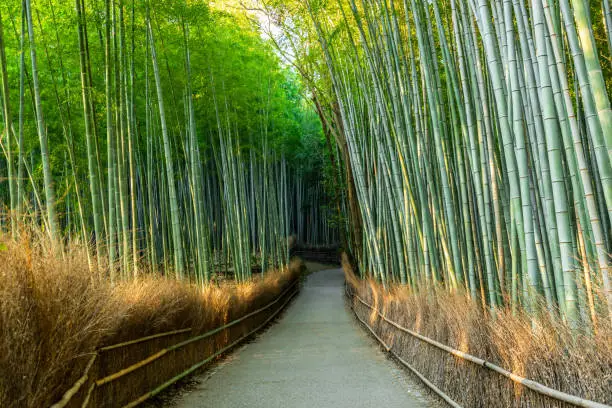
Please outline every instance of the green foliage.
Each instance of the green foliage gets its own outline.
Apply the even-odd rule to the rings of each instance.
[[[220,264],[219,258],[229,257],[244,278],[250,276],[248,253],[274,249],[272,266],[286,264],[287,237],[296,215],[290,208],[294,193],[289,175],[306,174],[315,183],[322,168],[322,128],[300,76],[282,62],[275,48],[264,36],[249,12],[240,7],[192,1],[78,0],[38,0],[32,7],[33,36],[36,46],[40,100],[49,149],[48,167],[43,166],[42,142],[38,139],[30,46],[33,42],[26,33],[24,40],[24,70],[20,67],[22,1],[12,0],[0,4],[6,55],[10,106],[13,113],[14,139],[22,128],[25,142],[20,150],[15,139],[5,157],[14,169],[25,164],[27,172],[17,202],[29,207],[16,218],[35,212],[34,222],[45,229],[55,217],[42,215],[44,208],[56,210],[64,238],[78,237],[95,245],[99,267],[101,257],[118,264],[125,277],[145,258],[155,271],[157,264],[174,265],[178,277],[192,273],[198,278],[207,279],[210,263]],[[0,185],[0,199],[11,211],[16,208],[5,185]],[[52,183],[43,183],[43,169],[50,167]],[[44,198],[54,188],[58,199]],[[24,92],[20,93],[20,78],[25,80]],[[23,117],[23,127],[18,127],[19,117]]]
[[[184,101],[186,82],[184,63],[185,52],[182,25],[188,22],[190,30],[193,99],[201,152],[207,154],[217,135],[217,123],[214,104],[216,100],[235,133],[241,137],[240,146],[261,150],[261,137],[265,128],[272,149],[287,156],[290,162],[311,154],[302,148],[302,138],[321,133],[319,122],[310,104],[304,100],[304,88],[299,77],[281,63],[272,46],[265,41],[256,26],[240,12],[217,10],[202,2],[151,1],[151,16],[157,39],[164,93],[167,99],[169,128],[176,143],[185,131],[184,113],[186,108]],[[85,180],[87,160],[79,71],[78,37],[76,12],[72,1],[41,0],[33,4],[33,19],[39,57],[39,72],[42,99],[50,146],[51,164],[59,197],[65,197],[66,183],[62,181],[66,147],[65,125],[70,124],[74,144],[78,180]],[[135,64],[134,104],[141,151],[145,150],[145,68],[147,64],[151,81],[152,73],[145,28],[146,2],[132,2],[125,0],[126,51]],[[86,12],[94,107],[98,149],[102,152],[106,151],[104,98],[104,7],[101,1],[86,1]],[[5,38],[12,107],[15,115],[19,105],[19,46],[21,1],[11,0],[0,5],[5,27]],[[37,181],[41,179],[41,173],[31,92],[29,49],[26,49],[25,142],[25,157],[34,152],[33,178]],[[100,166],[106,168],[106,157],[102,153]],[[181,148],[173,152],[182,157]]]

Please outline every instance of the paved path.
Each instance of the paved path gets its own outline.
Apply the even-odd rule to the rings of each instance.
[[[212,371],[202,375],[194,389],[180,397],[177,403],[178,408],[312,408],[343,407],[360,408],[431,407],[438,406],[422,395],[420,385],[415,385],[379,348],[357,323],[344,303],[343,292],[344,278],[341,270],[326,270],[310,275],[301,292],[278,322],[253,342],[238,350]]]

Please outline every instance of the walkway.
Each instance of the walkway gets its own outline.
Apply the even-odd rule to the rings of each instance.
[[[202,375],[194,389],[181,397],[177,403],[178,408],[317,408],[338,407],[365,408],[374,407],[396,408],[431,407],[438,406],[422,395],[420,385],[415,385],[379,348],[357,323],[344,303],[343,291],[344,279],[342,270],[326,270],[309,275],[301,292],[278,322],[253,342],[238,350],[212,371]]]

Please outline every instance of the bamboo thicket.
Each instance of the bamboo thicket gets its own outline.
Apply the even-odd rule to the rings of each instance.
[[[303,38],[316,38],[332,98],[337,98],[340,128],[344,130],[364,231],[362,252],[357,254],[361,268],[384,282],[399,282],[420,291],[439,286],[464,292],[494,309],[502,305],[536,312],[541,297],[546,306],[577,328],[582,323],[596,327],[598,316],[610,315],[612,296],[608,275],[611,249],[610,112],[609,43],[595,38],[603,32],[583,1],[515,0],[493,1],[477,0],[338,0],[325,6],[308,0],[302,12],[310,17],[313,29],[303,28]]]
[[[55,243],[83,242],[91,246],[89,268],[107,270],[111,281],[135,278],[146,269],[204,284],[217,275],[228,274],[242,281],[251,278],[252,271],[286,267],[289,261],[289,246],[295,219],[292,176],[300,167],[294,159],[305,152],[305,144],[322,136],[321,128],[304,97],[299,78],[286,69],[242,12],[231,14],[208,5],[177,1],[169,3],[120,0],[58,2],[54,0],[13,0],[0,4],[0,65],[3,157],[0,164],[4,175],[0,195],[3,206],[2,228],[17,237],[25,223],[41,227]]]

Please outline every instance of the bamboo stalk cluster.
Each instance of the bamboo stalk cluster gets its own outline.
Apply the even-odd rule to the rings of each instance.
[[[284,144],[289,137],[299,146],[302,128],[313,126],[310,108],[288,90],[301,87],[296,78],[288,75],[257,32],[238,21],[240,17],[213,11],[207,6],[178,1],[164,7],[158,2],[140,3],[128,0],[74,1],[71,6],[47,0],[18,0],[0,6],[0,61],[2,77],[2,142],[7,188],[0,193],[9,215],[2,219],[15,236],[26,218],[43,227],[58,246],[70,241],[91,243],[90,268],[109,269],[110,280],[136,278],[144,268],[204,284],[216,273],[230,272],[238,281],[248,280],[256,265],[263,271],[289,264],[288,238],[302,213],[293,208],[295,191],[290,181],[299,169],[284,154],[295,155]],[[206,50],[207,45],[217,45],[219,49]],[[230,43],[237,49],[222,49]]]
[[[387,285],[394,281],[424,291],[441,285],[451,291],[462,290],[493,310],[503,305],[536,313],[541,296],[551,313],[557,313],[574,326],[596,326],[598,316],[608,316],[612,308],[612,295],[609,278],[612,200],[610,78],[604,75],[610,44],[609,5],[604,1],[606,23],[597,20],[585,0],[430,0],[338,0],[325,7],[310,0],[306,3],[340,113],[340,126],[344,130],[363,226],[363,250],[358,255],[361,266]],[[595,40],[595,24],[605,33],[603,46]]]

